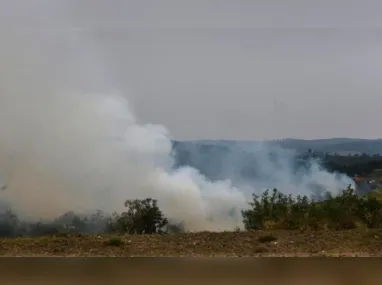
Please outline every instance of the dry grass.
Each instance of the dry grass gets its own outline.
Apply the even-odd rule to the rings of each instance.
[[[186,257],[201,256],[205,257],[268,256],[343,256],[347,255],[362,256],[382,256],[382,230],[351,230],[347,231],[332,231],[310,232],[285,231],[255,232],[189,233],[165,235],[107,236],[64,235],[35,238],[18,238],[0,239],[0,255],[5,256],[153,256],[158,257],[167,256]],[[265,237],[273,237],[265,242]]]

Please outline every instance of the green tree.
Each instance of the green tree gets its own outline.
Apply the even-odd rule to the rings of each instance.
[[[127,207],[127,211],[115,216],[116,220],[115,231],[131,234],[151,234],[164,233],[164,229],[168,223],[168,220],[164,216],[162,212],[158,206],[157,200],[150,198],[142,199],[127,200],[125,203],[125,207]]]

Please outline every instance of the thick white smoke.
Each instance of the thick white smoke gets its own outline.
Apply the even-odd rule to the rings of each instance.
[[[154,125],[138,125],[124,94],[120,94],[117,83],[113,79],[113,70],[109,69],[107,53],[101,52],[97,45],[76,29],[77,22],[72,21],[66,1],[26,1],[21,2],[2,1],[0,16],[0,170],[7,189],[0,193],[0,199],[11,204],[13,209],[21,216],[34,219],[55,217],[69,210],[81,212],[98,209],[108,212],[123,210],[123,204],[126,199],[151,197],[159,199],[160,205],[168,217],[183,221],[189,230],[231,230],[241,225],[240,209],[247,207],[247,194],[232,186],[228,180],[214,183],[208,181],[194,169],[186,167],[172,172],[171,144],[170,137],[165,127]],[[345,187],[348,181],[338,179],[320,170],[310,175],[321,175],[318,179],[336,184],[343,183]],[[285,179],[282,183],[293,187],[293,178],[290,173],[285,173]],[[264,173],[272,173],[273,169],[264,169]]]

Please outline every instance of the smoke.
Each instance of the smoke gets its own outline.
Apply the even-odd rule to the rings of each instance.
[[[285,194],[300,195],[304,195],[318,199],[324,198],[323,194],[327,191],[338,194],[350,184],[354,187],[354,182],[350,178],[343,174],[337,173],[330,173],[322,167],[320,159],[316,158],[300,157],[300,154],[294,150],[280,147],[276,142],[246,142],[224,141],[198,141],[194,142],[176,142],[175,145],[176,154],[175,159],[177,168],[188,165],[200,170],[200,172],[213,181],[218,181],[222,179],[229,179],[235,187],[239,188],[246,194],[250,193],[261,194],[265,189],[276,188],[280,190]]]
[[[248,196],[254,189],[240,190],[227,180],[211,182],[191,166],[174,169],[173,165],[171,137],[163,126],[138,124],[124,93],[118,90],[118,83],[114,79],[111,56],[103,46],[92,39],[91,33],[79,32],[78,26],[87,20],[77,21],[71,16],[75,6],[68,5],[68,1],[45,1],[1,2],[0,23],[1,40],[0,45],[0,163],[1,178],[6,189],[0,193],[0,200],[7,202],[17,214],[24,218],[35,219],[56,217],[67,211],[88,212],[98,209],[109,213],[123,210],[123,202],[127,199],[152,197],[158,199],[165,216],[184,222],[187,230],[230,230],[241,225],[240,209],[247,207]],[[305,173],[303,186],[312,181],[320,181],[332,189],[336,189],[350,183],[312,166],[309,175]],[[277,173],[275,181],[279,183],[280,189],[287,188],[294,192],[296,174],[285,171],[289,167],[285,164]],[[265,163],[268,158],[261,158],[262,177],[270,175],[277,169]]]

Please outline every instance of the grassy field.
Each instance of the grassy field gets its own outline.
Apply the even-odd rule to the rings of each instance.
[[[5,256],[143,256],[168,257],[172,256],[181,257],[235,257],[258,256],[382,256],[382,230],[358,230],[336,231],[303,232],[293,231],[274,231],[232,232],[212,233],[208,232],[161,235],[125,235],[121,236],[73,235],[63,235],[32,238],[5,238],[0,240],[0,255]]]

